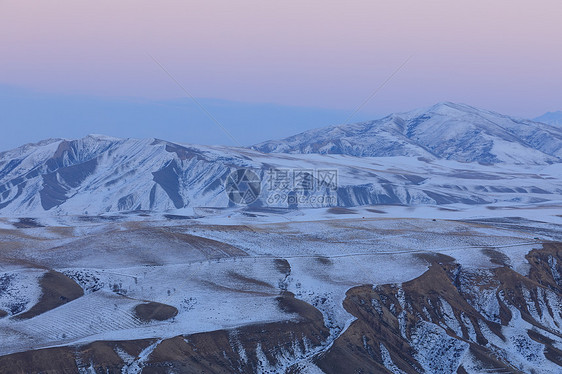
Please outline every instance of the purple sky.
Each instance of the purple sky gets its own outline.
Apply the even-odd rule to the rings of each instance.
[[[262,0],[136,1],[52,1],[0,0],[0,83],[49,93],[163,99],[185,96],[145,53],[154,54],[195,96],[255,103],[259,102],[335,109],[352,111],[368,96],[411,54],[413,59],[365,106],[364,112],[383,113],[407,110],[445,100],[461,102],[519,116],[534,117],[547,111],[562,109],[562,5],[560,1],[481,0],[433,1],[372,1],[288,0],[276,2]]]

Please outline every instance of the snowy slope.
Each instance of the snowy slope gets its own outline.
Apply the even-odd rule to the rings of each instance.
[[[319,364],[325,373],[346,372],[330,366],[329,358],[347,365],[371,364],[378,357],[361,352],[384,352],[381,364],[387,368],[404,367],[399,358],[406,353],[422,369],[405,372],[455,373],[461,364],[470,373],[482,373],[489,367],[486,357],[495,357],[528,373],[535,364],[537,373],[557,372],[556,357],[544,349],[559,345],[562,302],[558,285],[546,281],[560,281],[560,250],[538,250],[560,234],[559,206],[550,213],[558,225],[529,221],[524,223],[505,218],[493,223],[465,221],[463,212],[433,210],[438,220],[423,218],[397,218],[399,207],[383,207],[385,211],[371,212],[366,208],[350,209],[346,215],[323,211],[324,219],[318,219],[319,210],[295,212],[304,216],[263,214],[259,218],[237,215],[223,219],[214,215],[185,221],[158,219],[158,215],[102,224],[83,221],[80,217],[62,217],[75,226],[50,225],[47,219],[37,221],[46,227],[2,229],[4,258],[0,258],[0,309],[6,312],[0,319],[0,364],[10,364],[10,353],[41,354],[43,348],[67,347],[73,351],[93,342],[150,340],[154,342],[179,337],[203,352],[222,354],[230,345],[242,351],[236,337],[242,328],[255,328],[255,343],[281,345],[283,336],[291,338],[284,344],[301,346],[300,353],[258,357],[267,365]],[[38,301],[43,286],[39,284],[46,268],[62,273],[82,288],[84,295],[27,319],[18,318]],[[296,315],[278,304],[279,296],[288,292],[317,310],[316,318],[330,331],[321,342],[300,345],[289,324],[295,321]],[[141,320],[135,308],[149,300],[174,307],[178,314],[163,320]],[[198,345],[194,334],[208,333],[228,329],[227,345]],[[46,361],[26,359],[37,367],[23,372],[45,372]],[[343,348],[347,347],[362,359],[344,361]],[[260,350],[248,346],[239,354],[249,359]],[[468,345],[490,351],[474,357]],[[91,360],[96,364],[107,364],[105,354]],[[91,364],[69,355],[79,367]],[[267,333],[267,325],[278,322],[280,327]],[[541,275],[542,284],[536,281],[537,271],[549,272]],[[233,368],[226,372],[260,372]],[[158,355],[148,352],[147,359],[157,360]],[[532,212],[509,213],[530,216]],[[376,327],[390,319],[382,330]],[[268,372],[285,372],[275,367]],[[54,360],[63,360],[49,351]],[[178,350],[179,358],[188,353]]]
[[[246,166],[247,162],[243,156],[235,154],[227,156],[208,147],[186,147],[154,139],[118,139],[92,135],[79,140],[52,140],[26,146],[0,154],[0,208],[5,214],[48,211],[60,213],[64,212],[97,213],[120,210],[147,209],[161,210],[182,208],[189,205],[201,195],[205,195],[205,202],[212,204],[219,194],[216,190],[223,188],[222,184],[213,185],[217,178],[228,172],[232,168]],[[220,193],[223,203],[227,198]]]
[[[308,131],[285,139],[265,142],[253,147],[263,152],[342,154],[362,157],[367,156],[413,156],[489,164],[502,163],[541,164],[559,161],[562,156],[562,129],[541,123],[517,119],[486,110],[479,109],[466,105],[446,102],[437,104],[429,108],[391,115],[375,121],[353,124],[347,124]]]

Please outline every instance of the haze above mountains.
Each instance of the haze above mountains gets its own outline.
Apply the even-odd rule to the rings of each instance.
[[[0,110],[4,127],[3,136],[0,140],[0,151],[16,148],[23,144],[49,138],[77,139],[91,133],[108,135],[120,138],[145,138],[156,137],[180,143],[238,145],[238,142],[247,146],[270,139],[279,139],[312,129],[350,121],[351,108],[328,108],[231,101],[218,99],[198,98],[208,111],[236,137],[237,142],[218,130],[215,123],[190,98],[155,100],[135,98],[105,98],[76,94],[70,95],[36,92],[27,89],[0,84]],[[363,109],[352,117],[351,122],[362,122],[381,118],[389,113],[410,110],[409,106],[398,109],[381,111],[373,109]],[[519,117],[530,118],[529,109],[517,112]],[[549,123],[547,118],[538,122]],[[508,110],[503,113],[514,113]]]
[[[197,207],[225,207],[232,205],[224,192],[224,183],[228,174],[239,168],[252,168],[259,174],[265,187],[268,171],[272,169],[329,169],[338,171],[338,188],[335,192],[315,191],[322,194],[333,193],[341,207],[376,204],[446,204],[534,203],[558,200],[562,195],[561,169],[562,153],[562,127],[516,118],[462,104],[444,102],[425,109],[390,115],[378,120],[311,130],[288,138],[264,142],[248,148],[187,145],[156,139],[121,139],[98,135],[92,135],[76,140],[50,139],[0,153],[0,211],[4,214],[39,214],[46,211],[50,214],[99,214],[109,212],[138,210],[165,211]],[[266,196],[262,196],[256,205],[266,206]]]

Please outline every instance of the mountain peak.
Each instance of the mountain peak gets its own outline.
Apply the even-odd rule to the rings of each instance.
[[[562,124],[562,111],[556,111],[552,112],[548,112],[544,114],[541,116],[535,118],[534,120],[538,122],[544,123],[555,126],[561,126]]]
[[[429,107],[418,109],[408,113],[419,113],[419,112],[440,114],[443,115],[453,115],[457,113],[474,114],[488,114],[501,115],[501,114],[462,103],[458,103],[447,101],[442,101],[444,102],[439,102]]]
[[[336,126],[325,129],[312,130],[284,139],[257,144],[253,148],[266,153],[299,153],[342,154],[361,157],[408,156],[448,159],[465,162],[478,162],[486,164],[504,163],[527,164],[540,164],[560,162],[562,155],[562,130],[528,120],[517,119],[488,110],[479,109],[469,105],[444,101],[425,108],[403,113],[396,113],[374,121]]]
[[[458,109],[461,107],[467,107],[467,105],[448,101],[442,101],[444,102],[439,102],[428,108],[431,110],[450,109]]]

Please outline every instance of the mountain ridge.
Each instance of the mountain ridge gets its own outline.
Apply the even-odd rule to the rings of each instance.
[[[478,162],[486,164],[505,162],[534,163],[559,162],[562,155],[562,129],[524,119],[519,119],[491,111],[478,109],[465,104],[442,102],[429,107],[402,113],[394,113],[377,120],[353,124],[345,124],[306,131],[284,139],[268,141],[257,144],[251,148],[268,153],[312,153],[345,154],[361,157],[368,156],[390,156],[401,155],[442,158],[468,162]],[[506,149],[513,146],[514,150]]]
[[[80,139],[49,139],[0,153],[0,210],[4,214],[101,214],[105,212],[140,210],[167,211],[199,206],[234,207],[225,192],[225,184],[228,174],[245,167],[255,171],[262,183],[262,194],[255,203],[262,206],[271,204],[267,185],[272,170],[338,170],[338,190],[292,191],[308,202],[314,196],[337,198],[337,202],[322,203],[318,206],[350,206],[380,204],[482,204],[503,201],[533,203],[555,199],[562,193],[557,168],[545,168],[551,164],[559,164],[562,153],[562,131],[540,123],[510,117],[460,104],[440,103],[428,108],[400,114],[393,114],[379,120],[314,130],[259,147],[246,148],[181,144],[155,138],[139,139],[123,139],[93,134]],[[337,137],[340,148],[334,149],[332,140]],[[275,206],[289,207],[284,200]],[[539,175],[544,168],[544,176]]]

